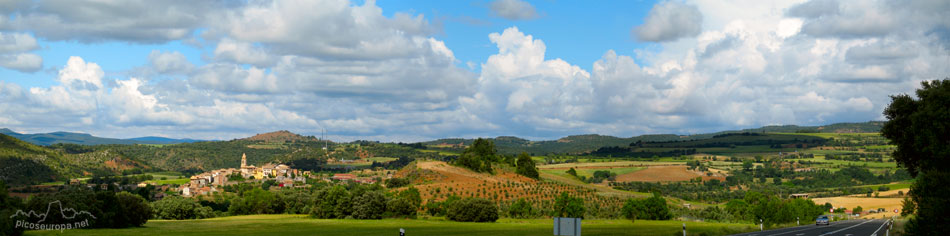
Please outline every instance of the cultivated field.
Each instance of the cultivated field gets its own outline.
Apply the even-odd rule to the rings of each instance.
[[[182,235],[210,236],[221,235],[313,235],[330,236],[377,235],[398,235],[399,229],[405,229],[407,235],[552,235],[552,219],[501,219],[495,223],[465,223],[434,219],[427,220],[423,219],[412,220],[402,219],[365,220],[311,219],[304,215],[251,215],[197,220],[170,221],[166,220],[150,220],[144,227],[121,229],[89,229],[61,231],[28,231],[26,235]],[[583,220],[582,234],[587,235],[659,235],[666,236],[681,232],[683,221],[657,221],[637,220],[634,224],[627,220]],[[690,234],[703,235],[725,235],[753,231],[753,226],[749,224],[738,224],[691,222],[685,222]]]
[[[616,178],[618,182],[638,181],[643,182],[661,182],[684,181],[688,181],[695,178],[700,177],[704,180],[717,179],[721,181],[726,178],[722,176],[708,176],[698,171],[687,170],[687,166],[651,166],[646,169],[626,174],[620,175]]]
[[[593,204],[597,204],[604,207],[613,207],[618,208],[622,206],[624,199],[613,194],[607,194],[596,190],[588,185],[583,187],[550,180],[536,180],[519,175],[510,170],[502,168],[495,168],[495,174],[479,173],[438,161],[421,161],[399,171],[395,176],[412,178],[423,199],[427,202],[433,200],[441,201],[452,195],[463,197],[479,197],[501,202],[524,198],[537,207],[544,209],[549,209],[553,202],[553,198],[564,192],[581,197]]]
[[[895,209],[901,210],[901,204],[902,198],[874,198],[862,197],[846,196],[843,197],[816,198],[812,199],[815,203],[820,204],[831,203],[833,207],[837,208],[841,207],[845,207],[849,209],[852,209],[857,206],[861,206],[866,211],[871,210],[875,210],[879,208],[884,208],[887,212],[866,215],[862,215],[862,218],[880,218],[886,216],[888,217],[896,215],[893,211]]]

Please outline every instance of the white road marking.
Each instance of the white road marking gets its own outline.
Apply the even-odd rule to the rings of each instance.
[[[844,228],[834,231],[819,235],[819,236],[823,236],[832,234],[846,230],[852,228],[859,226],[866,223],[871,222],[872,221],[868,220],[854,225],[849,227]]]
[[[890,220],[883,222],[882,224],[872,235],[872,236],[876,236],[879,231],[885,226],[889,223]]]

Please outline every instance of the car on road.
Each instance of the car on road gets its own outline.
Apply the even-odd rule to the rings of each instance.
[[[830,219],[825,215],[821,215],[823,216],[819,216],[816,220],[816,225],[830,225]]]

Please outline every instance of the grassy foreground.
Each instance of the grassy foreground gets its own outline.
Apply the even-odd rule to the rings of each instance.
[[[549,219],[501,219],[495,223],[465,223],[431,219],[427,220],[420,219],[414,220],[395,219],[373,220],[341,220],[311,219],[304,215],[251,215],[198,220],[169,221],[165,220],[150,220],[144,227],[124,229],[90,229],[68,230],[67,235],[198,235],[202,236],[223,235],[339,235],[343,236],[364,235],[397,235],[400,228],[406,229],[406,235],[553,235],[553,221]],[[639,220],[633,223],[627,220],[583,220],[582,235],[658,235],[669,236],[681,231],[683,221],[653,221]],[[750,224],[736,224],[693,222],[686,222],[689,235],[724,235],[756,230]],[[25,235],[63,235],[58,231],[28,231]]]

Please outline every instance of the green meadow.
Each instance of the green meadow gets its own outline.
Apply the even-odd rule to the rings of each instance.
[[[120,229],[83,229],[63,231],[28,231],[25,235],[116,235],[190,235],[203,236],[226,235],[315,235],[330,236],[377,235],[397,235],[400,228],[405,229],[408,235],[553,235],[553,221],[549,219],[500,219],[494,223],[478,223],[456,222],[439,219],[393,219],[371,220],[325,219],[312,219],[305,215],[250,215],[197,220],[150,220],[144,227]],[[684,222],[690,235],[725,235],[758,230],[750,224],[638,220],[634,222],[627,220],[582,220],[582,235],[673,235],[680,231]]]

